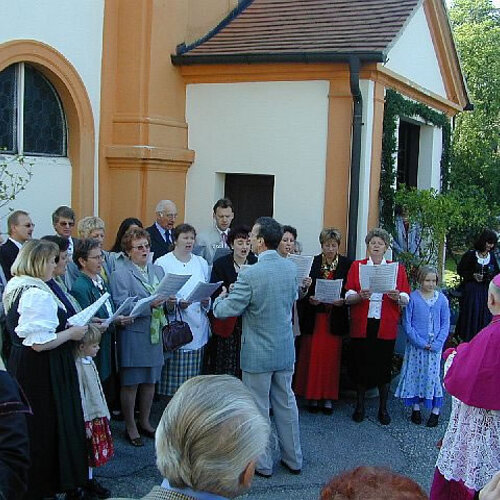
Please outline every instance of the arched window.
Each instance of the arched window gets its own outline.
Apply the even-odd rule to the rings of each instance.
[[[55,89],[46,77],[31,65],[24,63],[20,63],[8,67],[0,73],[0,147],[5,153],[32,155],[67,156],[67,129],[65,116],[61,101]]]

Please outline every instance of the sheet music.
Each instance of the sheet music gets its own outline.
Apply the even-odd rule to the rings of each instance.
[[[335,301],[340,299],[342,287],[343,279],[332,280],[322,279],[317,279],[316,282],[315,289],[314,298],[320,302],[332,304]]]
[[[398,263],[388,263],[390,264],[378,265],[360,265],[360,281],[361,289],[368,290],[373,293],[385,293],[396,289],[396,284],[398,268]]]
[[[151,302],[152,302],[159,296],[156,294],[151,295],[151,296],[140,299],[137,301],[129,315],[129,316],[136,317],[144,313],[149,311]]]
[[[135,297],[127,297],[123,303],[118,307],[112,316],[111,316],[102,323],[103,326],[108,326],[131,305],[137,298],[137,296],[133,296]]]
[[[213,293],[223,284],[223,280],[215,283],[206,283],[201,281],[197,283],[197,284],[184,300],[191,302],[198,302],[204,299],[210,298]]]
[[[294,254],[288,254],[287,258],[291,260],[297,267],[297,275],[300,283],[304,278],[309,277],[314,257],[315,256],[306,256]]]
[[[68,318],[67,322],[72,326],[83,326],[87,325],[110,296],[110,295],[107,291],[97,300],[92,304],[78,313]]]
[[[159,296],[167,298],[173,295],[175,296],[185,284],[191,277],[193,275],[182,275],[167,273],[161,281],[155,293]]]

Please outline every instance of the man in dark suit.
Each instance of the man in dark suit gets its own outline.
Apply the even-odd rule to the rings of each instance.
[[[5,243],[0,246],[0,261],[6,280],[10,280],[11,276],[10,269],[20,249],[25,242],[32,238],[34,227],[34,225],[28,213],[22,210],[16,210],[10,214],[7,220],[8,231],[9,237]]]
[[[173,230],[176,220],[178,214],[176,204],[169,200],[161,200],[156,207],[156,222],[146,229],[150,235],[151,241],[151,252],[153,252],[153,259],[155,260],[173,250],[173,245],[174,241],[173,236]]]

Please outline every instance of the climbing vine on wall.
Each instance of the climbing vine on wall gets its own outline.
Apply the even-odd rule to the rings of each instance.
[[[418,117],[426,123],[441,128],[443,143],[441,161],[441,172],[442,188],[445,192],[448,184],[449,172],[450,142],[451,128],[449,119],[445,114],[436,111],[421,103],[415,102],[407,99],[392,89],[387,89],[385,100],[383,127],[381,176],[380,193],[381,206],[380,211],[380,225],[392,232],[394,228],[394,203],[397,168],[396,162],[397,156],[397,129],[399,117]]]

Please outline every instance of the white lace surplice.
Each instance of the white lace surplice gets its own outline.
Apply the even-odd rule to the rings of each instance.
[[[484,409],[470,406],[452,396],[452,409],[448,425],[436,465],[441,474],[448,480],[463,481],[468,488],[478,491],[487,483],[500,468],[500,411]],[[452,354],[445,363],[445,373],[451,364],[454,356]]]

